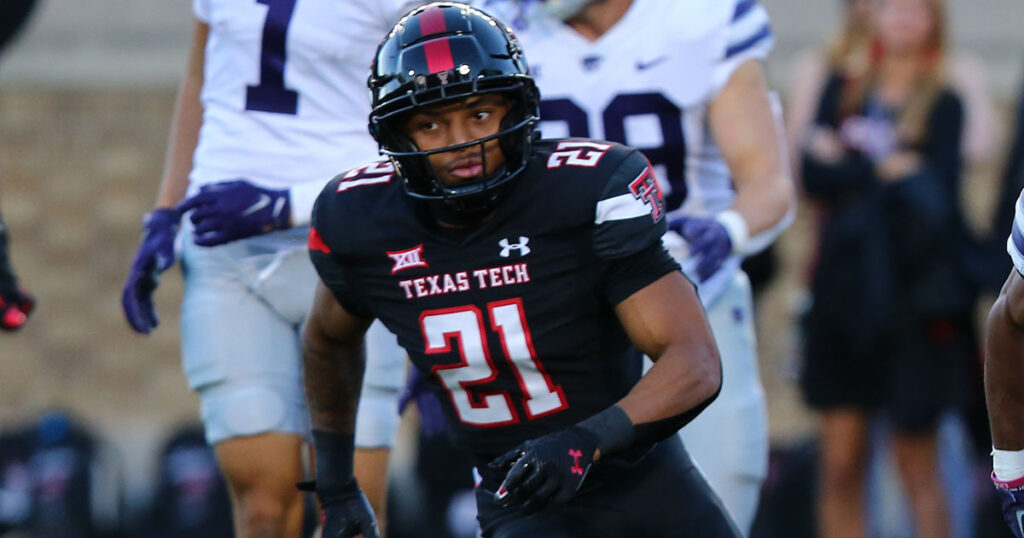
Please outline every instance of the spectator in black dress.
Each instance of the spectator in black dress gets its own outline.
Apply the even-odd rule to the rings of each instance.
[[[973,351],[969,330],[972,294],[959,256],[965,232],[959,201],[963,115],[961,100],[949,89],[944,75],[945,31],[942,0],[879,0],[874,11],[867,60],[862,69],[848,69],[827,79],[813,126],[809,129],[802,155],[802,177],[806,194],[824,206],[816,263],[811,286],[813,302],[806,320],[806,361],[801,382],[807,402],[821,413],[822,457],[819,512],[822,537],[865,536],[864,488],[870,418],[876,411],[884,413],[892,424],[892,448],[912,507],[917,535],[938,538],[949,536],[946,500],[937,465],[937,426],[940,415],[955,401],[958,365]]]

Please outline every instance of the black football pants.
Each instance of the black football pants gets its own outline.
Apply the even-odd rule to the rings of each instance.
[[[551,506],[531,517],[503,509],[493,502],[493,493],[499,478],[486,476],[477,491],[478,518],[485,538],[682,538],[737,538],[742,536],[730,519],[721,503],[693,464],[678,437],[674,435],[656,446],[643,460],[632,466],[595,466],[586,480],[583,490],[566,504]]]

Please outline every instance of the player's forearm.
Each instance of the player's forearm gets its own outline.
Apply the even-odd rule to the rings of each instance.
[[[748,179],[738,191],[732,207],[738,213],[742,216],[748,228],[749,236],[754,236],[777,227],[793,214],[795,207],[795,192],[791,175],[781,167],[758,172],[760,176]]]
[[[613,406],[581,422],[579,426],[595,435],[598,440],[598,449],[594,457],[595,461],[631,449],[645,450],[653,444],[668,438],[693,419],[717,397],[721,386],[721,367],[716,348],[712,346],[679,345],[677,349],[669,348],[630,392]]]
[[[189,176],[202,122],[203,112],[200,96],[203,83],[203,75],[204,51],[207,29],[206,25],[197,23],[194,37],[192,42],[187,73],[180,86],[173,116],[169,141],[165,157],[165,163],[155,207],[170,207],[175,205],[185,197],[189,182]]]
[[[722,383],[720,358],[713,342],[709,345],[698,343],[681,343],[669,347],[627,395],[618,402],[634,424],[651,423],[688,414],[703,408],[717,395]]]
[[[306,395],[313,428],[321,430],[354,435],[356,414],[365,366],[365,357],[361,345],[346,345],[312,334],[308,326],[303,339],[303,371]]]
[[[748,60],[735,71],[723,90],[712,102],[709,111],[709,122],[712,133],[732,174],[737,195],[732,209],[742,216],[750,237],[773,228],[785,219],[795,204],[795,190],[789,164],[789,157],[781,115],[781,108],[768,90],[760,61]]]
[[[994,448],[1005,450],[1024,450],[1024,427],[1021,427],[1021,417],[1024,417],[1024,327],[1016,321],[1005,294],[1000,296],[991,309],[988,321],[985,350],[985,391]]]

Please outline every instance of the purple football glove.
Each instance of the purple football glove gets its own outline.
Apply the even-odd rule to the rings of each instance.
[[[420,417],[420,429],[426,436],[431,437],[445,433],[448,429],[447,421],[436,395],[429,385],[426,377],[421,374],[417,368],[411,368],[405,386],[399,398],[399,414],[402,414],[410,402],[415,400]]]
[[[676,231],[687,241],[690,255],[699,258],[696,269],[699,281],[703,282],[715,273],[731,253],[733,248],[732,241],[726,228],[723,224],[713,218],[686,216],[682,216],[670,220],[668,224],[669,229]]]
[[[152,295],[158,285],[160,273],[174,265],[174,242],[182,215],[174,208],[158,208],[144,218],[144,229],[140,246],[123,289],[122,300],[123,309],[128,322],[135,331],[142,334],[147,334],[158,325],[158,319],[152,300]]]
[[[291,212],[288,189],[278,190],[261,188],[242,179],[203,185],[198,193],[180,203],[177,208],[183,214],[191,210],[190,218],[194,226],[194,243],[200,246],[214,246],[290,227]]]
[[[1004,519],[1015,537],[1018,538],[1024,538],[1024,478],[1019,478],[1012,481],[1004,481],[997,479],[993,472],[992,479],[1002,502]]]

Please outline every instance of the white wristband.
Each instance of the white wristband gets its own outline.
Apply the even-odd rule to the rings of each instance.
[[[744,253],[749,237],[749,228],[743,217],[735,210],[729,209],[716,214],[714,219],[724,226],[730,238],[732,245],[732,253],[736,254],[740,254]]]
[[[996,478],[1005,481],[1009,481],[1024,477],[1024,450],[1008,451],[993,448],[992,452],[993,460],[993,470]]]
[[[313,181],[296,185],[289,188],[289,197],[291,216],[291,223],[293,227],[298,227],[310,224],[312,210],[316,200],[324,187],[325,183]]]

